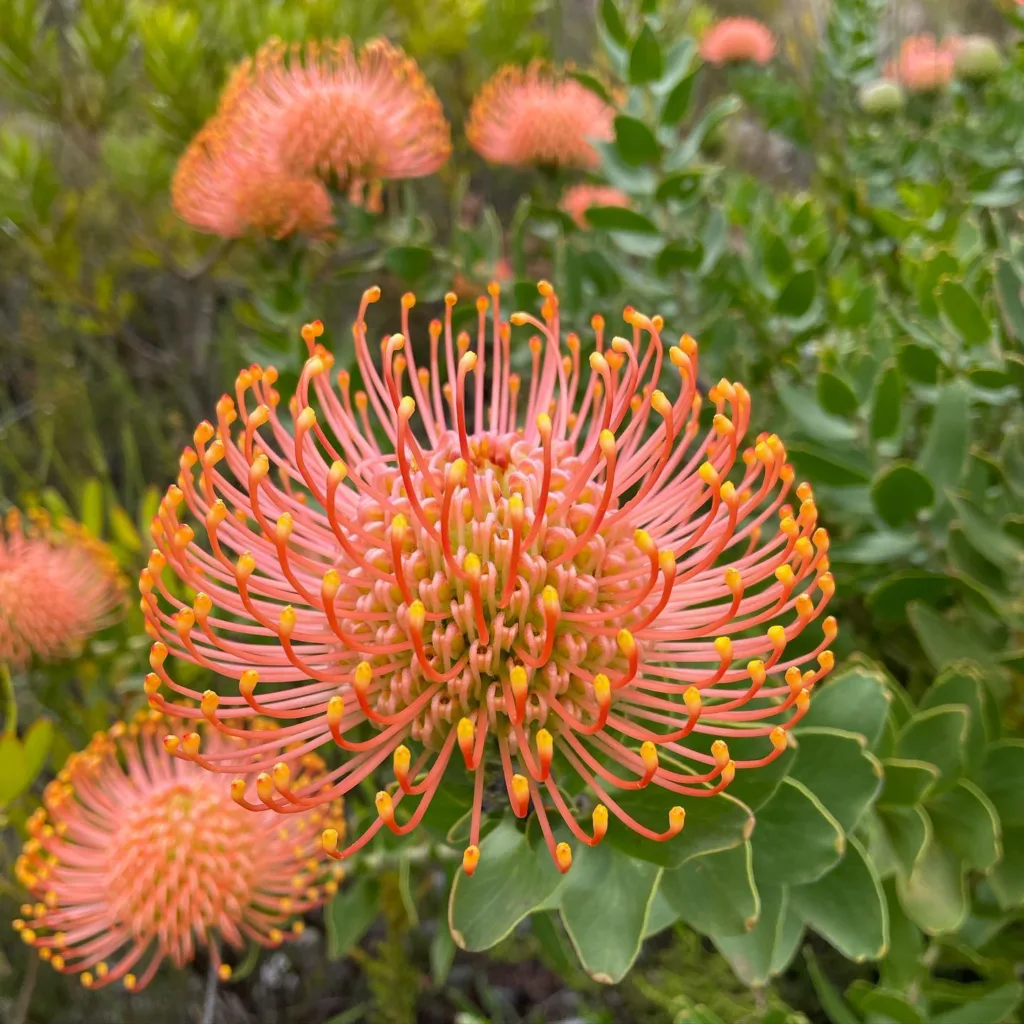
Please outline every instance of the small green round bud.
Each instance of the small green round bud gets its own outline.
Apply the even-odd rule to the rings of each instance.
[[[1003,65],[1002,57],[998,47],[992,39],[984,35],[971,35],[962,40],[957,50],[955,61],[955,69],[957,76],[965,80],[980,81],[988,79],[999,73]]]
[[[877,80],[868,83],[861,87],[859,94],[859,102],[862,109],[867,113],[873,115],[883,115],[894,114],[903,108],[905,104],[905,96],[902,88],[898,83],[886,80]]]

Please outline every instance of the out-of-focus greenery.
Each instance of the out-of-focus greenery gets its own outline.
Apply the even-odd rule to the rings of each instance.
[[[0,0],[0,502],[73,515],[112,546],[127,574],[138,570],[159,488],[175,476],[177,453],[243,364],[273,361],[286,392],[304,357],[297,328],[316,315],[342,340],[359,294],[370,282],[435,303],[453,283],[469,298],[497,274],[510,303],[535,307],[538,276],[555,282],[569,326],[584,330],[594,311],[613,319],[627,303],[665,316],[669,331],[700,339],[702,383],[741,378],[753,395],[754,429],[778,432],[801,476],[809,480],[831,537],[842,668],[816,699],[785,757],[732,787],[716,813],[658,852],[614,831],[561,879],[509,817],[489,822],[479,874],[489,885],[460,886],[449,835],[469,801],[463,776],[445,782],[448,808],[413,844],[375,843],[303,944],[269,958],[241,960],[221,999],[224,1020],[516,1021],[565,1019],[783,1024],[992,1024],[1020,1020],[1024,870],[1024,744],[1020,741],[1024,554],[1024,57],[1021,13],[1005,4],[1001,68],[985,80],[961,80],[885,114],[865,111],[865,94],[895,50],[893,10],[880,0],[846,0],[779,11],[780,55],[770,67],[705,67],[696,40],[715,15],[697,4],[498,0],[260,3]],[[339,203],[335,239],[225,242],[194,233],[170,212],[167,187],[178,155],[212,111],[229,67],[273,34],[291,40],[349,34],[358,42],[383,33],[409,49],[440,93],[454,128],[456,156],[438,177],[388,189],[380,216]],[[474,91],[501,63],[542,56],[577,58],[582,82],[617,99],[616,135],[589,181],[620,188],[631,206],[591,208],[584,230],[558,207],[562,189],[582,176],[485,168],[459,132]],[[12,679],[21,728],[0,740],[0,798],[6,868],[43,783],[92,732],[141,705],[146,639],[135,607],[69,663],[34,667]],[[202,996],[199,978],[167,973],[130,1009],[121,995],[81,996],[57,977],[37,991],[28,1021],[194,1019]],[[0,1005],[13,1008],[31,973],[24,952],[0,922]],[[644,794],[638,809],[665,817],[656,795]],[[21,901],[7,880],[4,917]]]

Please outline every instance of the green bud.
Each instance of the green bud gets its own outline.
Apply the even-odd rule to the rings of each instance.
[[[992,39],[983,35],[971,35],[962,40],[957,50],[955,61],[955,70],[959,77],[968,80],[981,81],[992,77],[999,73],[1002,68],[1002,57],[998,48]]]
[[[861,87],[859,94],[859,102],[862,109],[867,113],[873,115],[883,115],[895,113],[903,108],[905,104],[905,95],[900,85],[895,82],[887,80],[876,80]]]

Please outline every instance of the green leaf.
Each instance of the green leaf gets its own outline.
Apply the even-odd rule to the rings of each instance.
[[[712,941],[729,962],[733,970],[742,981],[751,986],[763,986],[771,976],[773,954],[782,937],[785,922],[788,894],[785,887],[766,885],[759,889],[761,901],[761,913],[754,927],[743,935],[729,936],[711,935]]]
[[[663,277],[677,270],[692,271],[697,270],[703,261],[704,255],[703,246],[699,239],[694,238],[690,241],[675,241],[668,243],[658,256],[655,262],[655,270],[658,275]]]
[[[0,736],[0,809],[20,794],[29,783],[26,773],[24,751],[16,735],[4,734]]]
[[[967,900],[962,871],[956,859],[929,836],[908,877],[897,875],[897,890],[900,900],[908,915],[926,934],[933,935],[955,931],[962,924],[967,912]]]
[[[460,947],[472,951],[488,949],[507,936],[517,924],[552,896],[563,881],[546,848],[536,849],[531,847],[510,816],[506,815],[480,843],[480,860],[473,877],[467,877],[460,867],[453,883],[449,899],[448,918],[453,938]]]
[[[896,528],[914,520],[921,511],[931,506],[935,499],[935,491],[929,479],[909,462],[898,461],[890,464],[877,475],[872,483],[871,493],[873,506],[880,517],[891,527]]]
[[[978,784],[995,807],[1003,827],[1024,827],[1024,740],[1006,739],[991,744],[987,751],[976,780]]]
[[[118,504],[114,503],[110,509],[110,524],[114,541],[130,552],[139,552],[142,547],[142,540],[130,515]]]
[[[749,841],[730,850],[693,858],[680,868],[664,871],[661,882],[661,891],[684,921],[699,932],[721,936],[743,934],[755,925],[759,912],[759,898],[753,879],[751,845]]]
[[[439,925],[432,938],[429,950],[429,959],[431,971],[431,979],[435,988],[441,988],[447,980],[457,949],[449,929]]]
[[[662,886],[659,885],[654,896],[644,934],[645,939],[662,932],[677,922],[681,918],[678,912],[670,903],[664,894]]]
[[[885,578],[869,591],[867,601],[874,616],[881,622],[902,622],[906,620],[910,602],[923,601],[930,603],[944,603],[957,588],[955,580],[947,575],[919,569],[909,569],[895,572]]]
[[[580,846],[561,890],[561,918],[584,969],[597,981],[610,984],[617,982],[627,973],[639,953],[654,895],[663,869],[636,860],[604,843],[595,847]]]
[[[1024,827],[1015,826],[1003,827],[1003,857],[987,878],[1000,907],[1005,910],[1017,910],[1024,902]]]
[[[873,532],[864,534],[847,543],[839,543],[830,548],[831,557],[836,561],[867,565],[878,565],[909,557],[919,546],[919,539],[912,534],[905,532],[896,532],[880,529]]]
[[[772,375],[772,384],[786,410],[793,418],[806,436],[826,444],[833,442],[843,443],[854,440],[856,436],[856,428],[845,420],[830,415],[823,410],[809,393],[793,386],[778,372]]]
[[[844,850],[845,840],[840,825],[819,800],[800,782],[787,777],[758,813],[753,845],[755,878],[760,889],[761,885],[805,884],[821,877],[838,861]]]
[[[816,687],[810,706],[795,733],[798,740],[803,730],[809,728],[834,728],[863,735],[870,747],[874,747],[881,735],[889,710],[891,698],[883,674],[871,665],[849,664],[832,675],[827,681]]]
[[[938,305],[948,323],[966,345],[971,346],[985,343],[991,337],[991,324],[984,314],[980,305],[962,284],[946,276],[940,281],[937,294]]]
[[[861,1024],[860,1020],[846,1004],[818,964],[811,948],[807,946],[804,951],[809,976],[821,1007],[831,1024]]]
[[[95,478],[90,478],[83,484],[80,500],[80,522],[92,536],[98,538],[102,537],[104,526],[104,499],[102,482]]]
[[[788,455],[801,474],[805,475],[814,483],[835,487],[854,486],[870,483],[870,476],[867,470],[856,461],[835,454],[818,446],[805,443],[791,443],[786,446]]]
[[[661,157],[661,146],[651,129],[641,121],[629,115],[619,114],[614,119],[617,151],[625,163],[635,166],[659,161]]]
[[[969,712],[968,728],[964,746],[967,767],[969,774],[980,767],[990,737],[987,723],[990,716],[988,706],[989,700],[980,668],[970,662],[959,662],[942,673],[922,697],[919,706],[922,711],[943,705],[956,704],[965,706]]]
[[[601,0],[601,19],[610,37],[622,47],[626,46],[629,39],[627,29],[614,0]]]
[[[976,630],[953,622],[923,604],[915,603],[908,606],[907,614],[924,651],[935,668],[941,669],[951,662],[967,659],[976,661],[983,665],[994,663],[992,652],[978,635]]]
[[[663,59],[657,39],[649,25],[645,22],[632,48],[629,63],[629,82],[634,85],[640,85],[655,81],[661,78],[663,71]]]
[[[797,735],[798,751],[791,777],[802,783],[825,806],[847,834],[853,830],[866,810],[872,805],[882,786],[882,768],[876,758],[865,749],[866,741],[862,735],[831,728],[804,728]]]
[[[793,263],[789,250],[784,241],[779,235],[772,232],[769,236],[764,248],[764,260],[765,268],[771,276],[779,280],[788,280],[793,270]]]
[[[846,853],[838,865],[816,882],[790,889],[790,907],[804,922],[848,958],[858,962],[880,958],[885,955],[888,939],[888,912],[880,880],[864,849],[856,838],[851,836]]]
[[[894,436],[898,432],[900,420],[903,392],[903,381],[898,367],[893,361],[884,365],[875,382],[873,391],[870,418],[870,435],[875,440]]]
[[[977,551],[996,565],[1012,569],[1019,567],[1024,561],[1024,549],[1011,537],[963,498],[950,493],[949,498],[964,529],[965,537]]]
[[[998,1024],[1009,1019],[1024,998],[1024,987],[1014,982],[999,987],[979,998],[944,1012],[932,1018],[932,1024]]]
[[[817,275],[815,270],[808,268],[793,275],[776,300],[775,309],[780,315],[795,319],[804,316],[810,309],[816,295]]]
[[[867,1015],[869,1020],[881,1020],[893,1024],[926,1024],[925,1020],[913,1005],[902,994],[870,986],[866,981],[860,980],[853,983],[847,991],[846,996],[862,1012]]]
[[[827,413],[849,419],[855,415],[860,405],[859,399],[853,389],[846,381],[836,374],[827,370],[821,370],[818,375],[816,387],[818,402]]]
[[[1024,343],[1024,302],[1021,297],[1022,289],[1021,281],[1009,260],[998,257],[995,262],[996,266],[995,281],[995,293],[1005,328],[1008,334],[1019,343]]]
[[[887,988],[904,990],[919,980],[924,970],[921,960],[924,952],[925,940],[921,933],[907,916],[899,901],[894,880],[890,880],[884,885],[889,921],[889,950],[880,967],[880,983]]]
[[[625,825],[612,821],[605,841],[640,859],[670,868],[680,866],[691,858],[736,847],[748,839],[754,826],[754,816],[749,807],[726,792],[713,798],[694,800],[688,804],[685,826],[680,834],[667,842],[656,842],[643,838]],[[669,808],[681,802],[678,795],[653,785],[642,790],[624,793],[617,799],[623,809],[645,824],[660,831],[666,828]]]
[[[955,380],[940,389],[931,425],[918,466],[932,483],[937,495],[942,496],[947,489],[956,487],[962,475],[970,442],[970,409],[968,387],[962,380]]]
[[[691,73],[682,79],[674,86],[664,102],[661,113],[661,122],[669,127],[675,125],[689,113],[691,105],[696,77],[696,73]]]
[[[410,245],[390,248],[385,252],[384,259],[385,266],[392,272],[407,282],[415,282],[425,276],[430,269],[434,260],[433,251],[427,247]]]
[[[359,941],[376,919],[379,911],[379,884],[376,878],[364,875],[334,896],[325,908],[324,914],[327,937],[327,954],[329,959],[336,960],[345,956]]]
[[[965,755],[964,744],[967,734],[969,715],[968,709],[961,705],[945,705],[917,713],[902,728],[897,736],[896,755],[902,759],[922,761],[936,765],[940,774],[937,785],[948,787],[963,773]]]
[[[884,777],[884,785],[878,800],[879,805],[885,807],[895,806],[910,807],[921,803],[939,778],[940,772],[936,766],[927,762],[894,758],[890,758],[883,761]]]
[[[34,721],[25,734],[22,740],[26,785],[31,784],[41,772],[51,748],[54,736],[54,727],[51,719],[41,718]]]
[[[981,871],[989,871],[1001,858],[1001,837],[999,817],[992,803],[974,783],[967,779],[960,779],[953,788],[928,804],[928,812],[932,820],[936,840],[968,865]]]
[[[803,922],[793,910],[789,899],[777,933],[770,963],[771,972],[773,976],[781,975],[789,966],[796,954],[805,932],[805,927]]]
[[[655,224],[643,215],[633,210],[623,207],[590,206],[585,213],[585,217],[592,226],[599,229],[644,234],[657,234],[658,230]]]

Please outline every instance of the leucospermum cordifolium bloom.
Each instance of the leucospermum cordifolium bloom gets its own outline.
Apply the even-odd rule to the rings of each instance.
[[[472,147],[490,163],[516,166],[539,165],[595,169],[601,160],[593,142],[610,142],[614,138],[613,121],[616,110],[570,76],[567,69],[537,60],[525,68],[505,65],[483,86],[474,100],[466,127],[466,135]]]
[[[288,45],[272,39],[235,70],[224,90],[216,114],[198,134],[181,159],[172,184],[172,203],[181,217],[199,229],[231,238],[252,230],[279,236],[298,230],[314,233],[328,227],[333,219],[328,183],[347,189],[351,201],[378,207],[382,181],[420,177],[436,172],[451,155],[450,130],[439,99],[414,61],[384,39],[377,39],[356,50],[348,39],[332,42]]]
[[[145,987],[165,959],[180,967],[193,960],[198,945],[204,946],[223,979],[230,978],[231,969],[220,961],[220,942],[240,949],[247,940],[273,947],[303,931],[301,916],[337,890],[338,867],[325,856],[317,840],[326,824],[342,829],[340,803],[295,809],[297,813],[279,819],[252,813],[239,805],[270,782],[251,773],[235,783],[169,751],[197,747],[199,735],[167,736],[168,723],[152,710],[95,736],[85,751],[73,755],[45,792],[43,806],[27,822],[30,836],[16,865],[16,876],[38,901],[23,906],[14,927],[42,958],[62,973],[77,973],[88,989],[120,982],[131,991]],[[284,760],[276,772],[296,770],[296,786],[317,786],[324,766],[314,754]],[[231,751],[243,764],[248,756],[244,742],[215,734],[206,745],[208,753]]]
[[[774,56],[776,49],[775,37],[767,26],[755,19],[744,17],[724,18],[712,26],[701,39],[700,52],[704,60],[715,65],[745,61],[750,61],[763,65],[768,64]]]
[[[466,874],[476,870],[487,776],[495,771],[517,816],[533,812],[559,869],[568,870],[572,849],[553,834],[561,819],[579,843],[598,844],[611,816],[649,840],[668,840],[684,827],[684,804],[721,793],[739,771],[753,770],[780,755],[817,682],[831,669],[835,620],[824,618],[820,641],[794,642],[822,613],[835,589],[810,487],[797,487],[780,438],[764,433],[744,448],[752,404],[743,385],[722,380],[708,391],[714,425],[702,431],[697,345],[688,335],[668,346],[661,319],[626,309],[627,336],[608,339],[602,317],[592,319],[595,349],[587,365],[577,335],[562,335],[557,295],[541,281],[542,314],[501,317],[499,287],[478,300],[477,343],[452,328],[455,294],[445,296],[444,319],[429,325],[429,357],[417,366],[409,331],[410,293],[402,298],[401,332],[383,340],[377,365],[364,320],[380,289],[365,291],[352,331],[364,390],[353,393],[348,370],[336,373],[318,321],[302,330],[310,352],[284,416],[273,368],[250,366],[217,405],[217,423],[202,422],[152,525],[156,547],[139,583],[152,646],[148,691],[152,706],[227,729],[241,717],[277,718],[282,729],[256,733],[259,771],[272,771],[276,749],[287,741],[301,754],[334,744],[342,763],[314,786],[296,787],[275,775],[261,803],[284,814],[344,795],[391,761],[396,782],[377,793],[377,818],[347,846],[328,830],[324,847],[339,858],[360,850],[383,826],[403,836],[420,823],[452,760],[462,761],[474,780]],[[201,695],[171,677],[169,652],[238,682],[237,693]],[[680,800],[653,828],[632,816],[615,794],[659,786]],[[580,825],[560,784],[576,775],[595,801],[590,828]],[[529,381],[510,371],[513,328],[531,331]],[[229,750],[193,752],[216,771],[235,772],[243,763]],[[162,578],[167,567],[197,594],[191,606],[175,599]],[[754,756],[731,758],[733,739]],[[656,386],[674,376],[674,400]],[[203,545],[187,520],[206,526]]]
[[[962,41],[959,37],[953,36],[938,40],[930,33],[905,38],[900,45],[898,56],[885,67],[885,77],[898,82],[910,93],[921,93],[937,91],[947,86],[954,76],[957,53]]]
[[[38,511],[24,517],[17,508],[8,512],[0,529],[0,662],[16,669],[24,668],[34,657],[47,661],[73,654],[88,637],[113,621],[123,601],[124,583],[112,553],[80,525],[66,518],[55,524],[46,513]]]

